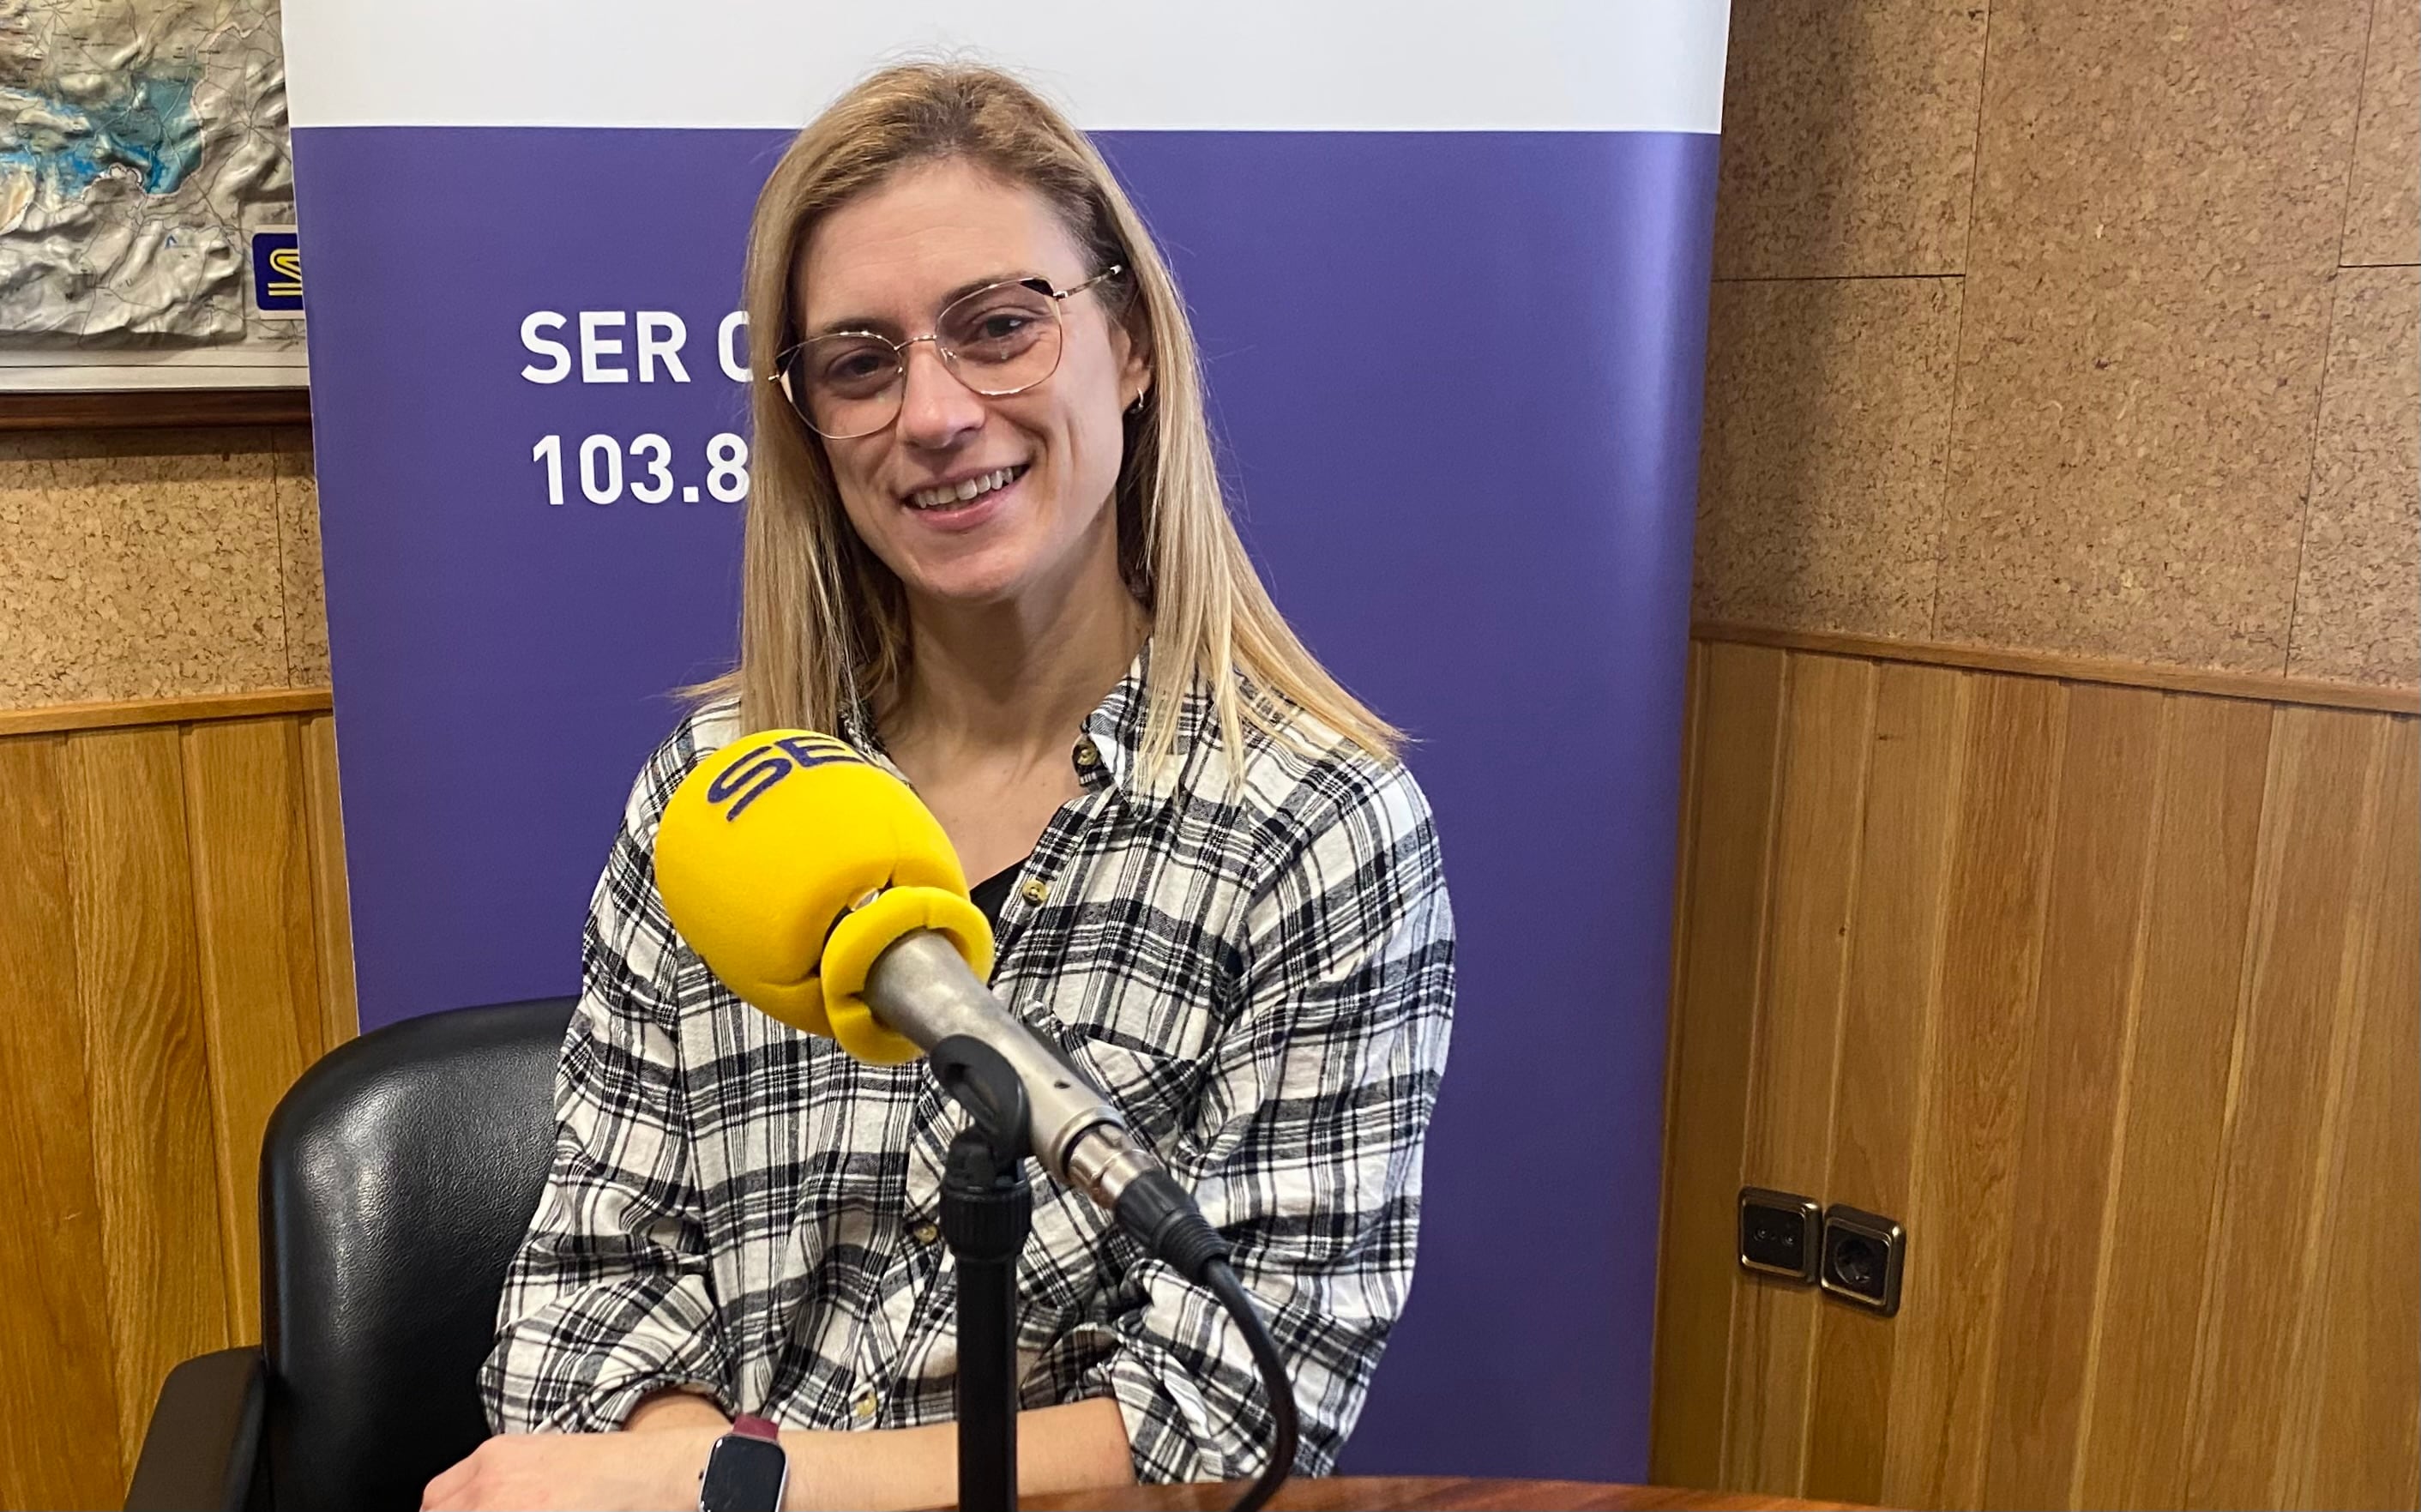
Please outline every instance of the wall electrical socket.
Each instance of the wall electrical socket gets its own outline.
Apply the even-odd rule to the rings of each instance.
[[[1818,1280],[1818,1242],[1820,1207],[1804,1195],[1744,1186],[1739,1196],[1738,1259],[1742,1269],[1806,1285]]]
[[[1906,1247],[1906,1233],[1895,1220],[1837,1204],[1823,1213],[1820,1280],[1822,1290],[1889,1317],[1898,1310]]]

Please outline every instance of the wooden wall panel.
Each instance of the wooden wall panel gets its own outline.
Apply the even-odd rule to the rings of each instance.
[[[0,1506],[102,1506],[119,1499],[122,1430],[112,1372],[111,1296],[105,1279],[66,841],[68,824],[58,737],[0,740],[0,1194],[14,1221],[0,1252]]]
[[[263,1131],[280,1096],[324,1049],[310,843],[301,738],[293,720],[223,721],[187,727],[182,735],[186,796],[212,1083],[228,1309],[238,1338],[259,1337],[257,1173]]]
[[[1785,681],[1780,788],[1771,862],[1764,955],[1747,1100],[1743,1154],[1758,1184],[1804,1193],[1822,1190],[1826,1143],[1808,1136],[1831,1124],[1850,902],[1854,889],[1873,704],[1873,667],[1843,659],[1807,659],[1790,664]],[[1807,1394],[1817,1317],[1813,1296],[1804,1288],[1752,1276],[1734,1302],[1726,1483],[1780,1495],[1795,1491],[1805,1450]]]
[[[1778,647],[1780,666],[1717,640],[1703,646],[1676,976],[1653,1472],[1659,1479],[1905,1506],[2414,1505],[2421,1484],[2421,778],[2413,717]],[[1889,1320],[1737,1270],[1729,1206],[1740,1183],[1783,1186],[1898,1217],[1911,1236],[1901,1313]]]
[[[1746,1094],[1773,806],[1784,654],[1771,649],[1717,645],[1704,647],[1694,686],[1693,743],[1702,764],[1682,829],[1692,882],[1678,912],[1677,998],[1706,1005],[1706,1012],[1674,1020],[1668,1063],[1668,1119],[1683,1109],[1707,1111],[1690,1138],[1671,1141],[1664,1184],[1664,1242],[1688,1244],[1696,1253],[1727,1252],[1735,1235]],[[1652,1473],[1661,1480],[1712,1485],[1722,1479],[1729,1354],[1701,1348],[1700,1340],[1728,1338],[1735,1292],[1728,1274],[1661,1267]]]
[[[337,746],[333,714],[317,713],[301,720],[300,726],[312,859],[313,914],[320,1000],[320,1030],[322,1044],[330,1050],[359,1033],[338,777]]]
[[[173,727],[90,732],[68,736],[65,749],[74,925],[92,1099],[94,1161],[102,1228],[102,1275],[109,1289],[116,1397],[124,1469],[129,1473],[160,1383],[178,1361],[230,1343],[221,1226],[212,1200],[217,1176],[178,737]]]
[[[181,1358],[258,1335],[255,1197],[260,1127],[288,1084],[325,1046],[354,1033],[340,829],[335,816],[334,745],[321,694],[268,718],[221,719],[184,705],[69,710],[62,729],[0,735],[0,1204],[23,1219],[0,1255],[0,1506],[104,1505],[120,1501],[163,1377]]]
[[[2361,865],[2377,816],[2386,725],[2359,715],[2299,709],[2277,715],[2255,886],[2243,1002],[2239,1009],[2210,1268],[2206,1270],[2184,1501],[2193,1506],[2266,1504],[2279,1454],[2284,1403],[2249,1383],[2284,1382],[2297,1311],[2311,1279],[2306,1233],[2311,1192],[2335,1100],[2335,1068],[2349,1025],[2348,956],[2363,924],[2355,905],[2366,890]]]
[[[1987,1460],[1981,1484],[1988,1505],[2019,1508],[2052,1506],[2066,1500],[2071,1477],[2077,1406],[2087,1362],[2099,1245],[2125,1036],[2150,860],[2164,698],[2143,689],[2079,688],[2069,694],[2068,729],[2049,875],[2031,1069],[2018,1140],[2008,1294],[2034,1305],[1997,1340]]]
[[[2421,1295],[2412,1246],[2421,1223],[2421,1080],[2409,1073],[2421,1059],[2421,943],[2410,925],[2421,912],[2421,820],[2413,803],[2392,803],[2369,835],[2376,866],[2365,869],[2375,885],[2352,981],[2358,1029],[2345,1061],[2339,1135],[2330,1155],[2319,1283],[2306,1290],[2295,1367],[2284,1395],[2292,1438],[2271,1495],[2279,1504],[2326,1507],[2413,1506],[2421,1497]],[[2407,721],[2391,733],[2383,793],[2411,793],[2421,787],[2415,725]]]
[[[2243,947],[2266,782],[2272,708],[2236,700],[2173,697],[2163,749],[2155,850],[2117,1113],[2119,1128],[2097,1271],[2095,1326],[2079,1411],[2079,1441],[2070,1503],[2085,1506],[2175,1506],[2182,1502],[2187,1418],[2203,1270],[2209,1245]]]
[[[1980,1499],[1991,1372],[2010,1227],[2009,1194],[2016,1172],[2017,1123],[2028,1063],[2064,708],[2058,685],[2033,679],[1991,679],[1976,686],[1965,788],[1945,897],[1943,959],[1910,1207],[1897,1218],[1925,1239],[1911,1243],[1904,1285],[1935,1303],[1901,1315],[1883,1485],[1885,1501],[1903,1505],[1973,1505]]]
[[[1930,1047],[1927,1005],[1937,981],[1953,822],[1966,763],[1968,702],[1962,678],[1943,669],[1884,664],[1877,669],[1876,705],[1857,883],[1849,917],[1849,954],[1843,990],[1837,1090],[1825,1175],[1810,1191],[1869,1211],[1897,1215],[1910,1211],[1911,1160]],[[1820,1488],[1824,1497],[1870,1504],[1882,1501],[1888,1415],[1821,1411],[1820,1403],[1889,1400],[1897,1333],[1892,1322],[1859,1309],[1819,1305],[1804,1488]]]

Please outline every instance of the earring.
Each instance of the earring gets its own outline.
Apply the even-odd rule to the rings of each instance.
[[[1148,391],[1139,393],[1132,402],[1126,407],[1126,413],[1130,416],[1138,416],[1142,412]]]

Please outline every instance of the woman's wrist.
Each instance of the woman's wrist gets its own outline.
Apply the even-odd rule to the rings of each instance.
[[[716,1441],[730,1429],[730,1422],[706,1396],[692,1391],[672,1388],[647,1398],[625,1418],[624,1432],[647,1436],[655,1454],[661,1505],[683,1509],[698,1506],[700,1479]]]
[[[720,1427],[688,1425],[649,1430],[650,1440],[661,1442],[662,1505],[683,1510],[699,1506],[702,1479],[716,1442],[730,1430],[727,1422]]]

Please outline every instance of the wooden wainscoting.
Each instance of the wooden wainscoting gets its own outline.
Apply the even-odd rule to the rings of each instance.
[[[2413,1506],[2421,1492],[2421,802],[2413,717],[2328,706],[2305,684],[2291,701],[2160,688],[1725,640],[1694,642],[1670,1068],[1652,1469],[1656,1480],[1904,1506]],[[1750,1183],[1894,1216],[1910,1233],[1903,1304],[1893,1319],[1742,1272],[1734,1263],[1736,1197]]]
[[[100,1506],[120,1502],[162,1379],[180,1358],[258,1338],[256,1185],[261,1131],[277,1099],[308,1063],[356,1031],[333,728],[325,689],[270,694],[0,714],[0,1208],[13,1215],[14,1235],[0,1250],[0,1506]]]

